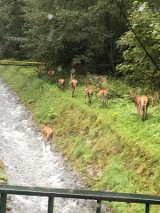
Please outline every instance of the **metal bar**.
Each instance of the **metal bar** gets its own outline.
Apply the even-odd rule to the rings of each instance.
[[[146,204],[146,211],[144,212],[149,213],[150,209],[150,205],[148,204]]]
[[[97,200],[97,204],[96,213],[101,213],[101,200]]]
[[[0,205],[0,213],[6,213],[6,209],[7,199],[7,194],[1,194]]]
[[[53,213],[54,203],[54,197],[49,197],[48,200],[48,213]]]
[[[6,207],[6,198],[7,194],[25,195],[32,196],[40,196],[47,197],[49,198],[48,203],[48,211],[49,213],[53,213],[53,208],[51,207],[54,207],[53,202],[54,198],[62,197],[65,198],[86,199],[91,200],[95,200],[99,206],[97,206],[97,213],[100,213],[100,208],[101,201],[117,202],[136,203],[140,203],[146,205],[145,213],[149,213],[150,204],[151,205],[160,205],[160,196],[149,195],[137,194],[122,193],[110,192],[95,191],[87,190],[69,189],[53,188],[30,187],[18,186],[6,185],[0,185],[0,202],[1,200],[0,206],[1,210],[0,213],[5,213],[4,210]]]

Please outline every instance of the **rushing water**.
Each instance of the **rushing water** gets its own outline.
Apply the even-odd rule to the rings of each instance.
[[[68,164],[64,157],[56,151],[55,146],[51,153],[49,149],[44,151],[44,142],[40,131],[32,119],[32,114],[26,110],[26,109],[20,102],[18,97],[14,93],[6,84],[3,79],[0,78],[0,159],[5,163],[6,169],[6,173],[9,178],[9,184],[15,185],[43,187],[62,188],[70,188],[83,189],[83,183],[81,175],[76,173]],[[47,213],[47,198],[22,196],[11,196],[11,204],[12,208],[11,213]],[[91,213],[95,212],[95,202],[70,199],[55,198],[54,212],[59,213]],[[102,212],[107,212],[104,208]]]

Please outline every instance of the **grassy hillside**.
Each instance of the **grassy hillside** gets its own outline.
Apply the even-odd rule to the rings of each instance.
[[[5,67],[1,66],[0,71],[1,75],[18,94],[21,98],[22,102],[33,112],[34,118],[41,129],[42,123],[49,123],[55,130],[54,141],[59,149],[77,169],[83,172],[88,187],[98,190],[121,192],[150,194],[159,195],[160,191],[159,178],[160,180],[160,169],[159,171],[160,157],[159,151],[160,147],[159,134],[160,124],[160,106],[158,105],[149,107],[148,119],[143,122],[136,116],[136,107],[131,101],[128,96],[130,88],[118,80],[109,79],[107,87],[110,89],[110,97],[106,108],[102,108],[100,103],[95,94],[93,103],[90,107],[85,103],[84,92],[84,84],[86,76],[76,76],[80,82],[77,91],[76,96],[72,99],[70,89],[68,86],[68,78],[66,79],[67,83],[64,93],[60,91],[57,84],[57,81],[51,84],[46,76],[38,77],[35,72],[34,68],[16,67]],[[115,203],[111,206],[116,212],[131,213],[135,212],[140,213],[144,212],[144,206],[140,205],[122,204]],[[160,212],[157,207],[153,207],[151,212],[154,213]]]

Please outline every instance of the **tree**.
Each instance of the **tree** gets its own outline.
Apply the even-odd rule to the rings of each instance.
[[[57,0],[53,1],[49,8],[48,6],[48,2],[41,0],[37,1],[25,0],[26,4],[25,14],[26,30],[26,41],[24,47],[29,54],[29,56],[34,56],[34,58],[44,61],[51,66],[60,64],[64,66],[73,65],[74,62],[82,61],[90,65],[92,70],[98,66],[104,65],[106,74],[107,74],[107,70],[106,66],[109,65],[114,71],[114,60],[117,60],[119,56],[118,51],[115,44],[117,39],[126,28],[119,9],[117,7],[113,1],[97,0],[93,1],[89,0],[80,2],[71,0],[69,1]],[[126,7],[127,4],[120,3]]]
[[[160,12],[159,10],[154,10],[149,6],[147,2],[141,3],[135,0],[129,19],[131,25],[131,29],[127,32],[120,38],[118,42],[118,47],[122,48],[124,61],[118,65],[117,70],[125,75],[129,81],[135,84],[137,83],[140,85],[146,86],[154,91],[160,84],[160,74],[159,70],[160,64],[159,60],[160,50],[160,22],[159,18]]]
[[[0,38],[0,47],[1,45],[0,52],[0,57],[3,58],[14,58],[21,59],[25,57],[25,53],[21,47],[21,43],[23,40],[24,35],[23,32],[24,21],[23,16],[23,4],[22,0],[2,0],[4,1],[0,1],[0,21],[1,25]]]
[[[127,28],[123,18],[121,12],[117,6],[116,1],[110,0],[84,0],[80,1],[76,0],[47,0],[10,0],[12,1],[5,0],[1,2],[2,16],[2,21],[3,25],[0,35],[2,43],[1,55],[4,57],[12,57],[21,58],[25,57],[44,62],[50,67],[61,65],[65,67],[73,65],[76,62],[85,63],[94,71],[98,70],[99,73],[103,68],[105,74],[109,74],[109,68],[114,74],[115,70],[115,64],[120,58],[119,50],[116,46],[116,42],[117,40]],[[121,7],[126,11],[130,8],[131,0],[125,0],[120,2]]]

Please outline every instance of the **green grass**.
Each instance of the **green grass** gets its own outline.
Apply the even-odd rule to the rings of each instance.
[[[159,134],[160,124],[160,105],[149,106],[148,120],[142,122],[137,116],[136,111],[136,107],[130,100],[128,95],[131,88],[119,80],[113,79],[108,79],[108,86],[110,93],[109,100],[106,108],[103,109],[95,94],[93,98],[93,104],[89,106],[85,104],[84,91],[84,83],[86,80],[86,76],[77,76],[80,82],[78,86],[76,95],[73,99],[68,84],[69,77],[67,80],[65,91],[61,92],[58,87],[57,81],[51,85],[45,75],[40,78],[36,75],[34,68],[16,67],[0,67],[1,75],[21,98],[22,102],[33,112],[34,118],[41,129],[42,123],[48,123],[55,128],[55,142],[59,150],[63,152],[71,163],[84,174],[86,181],[88,187],[100,190],[107,190],[119,192],[138,193],[160,195],[160,184],[159,186],[160,172],[159,168],[160,160],[159,150],[160,148]],[[116,203],[111,206],[117,212],[129,213],[136,212],[140,213],[145,211],[141,205],[133,205]],[[158,211],[156,207],[152,207],[152,213],[157,213]]]

